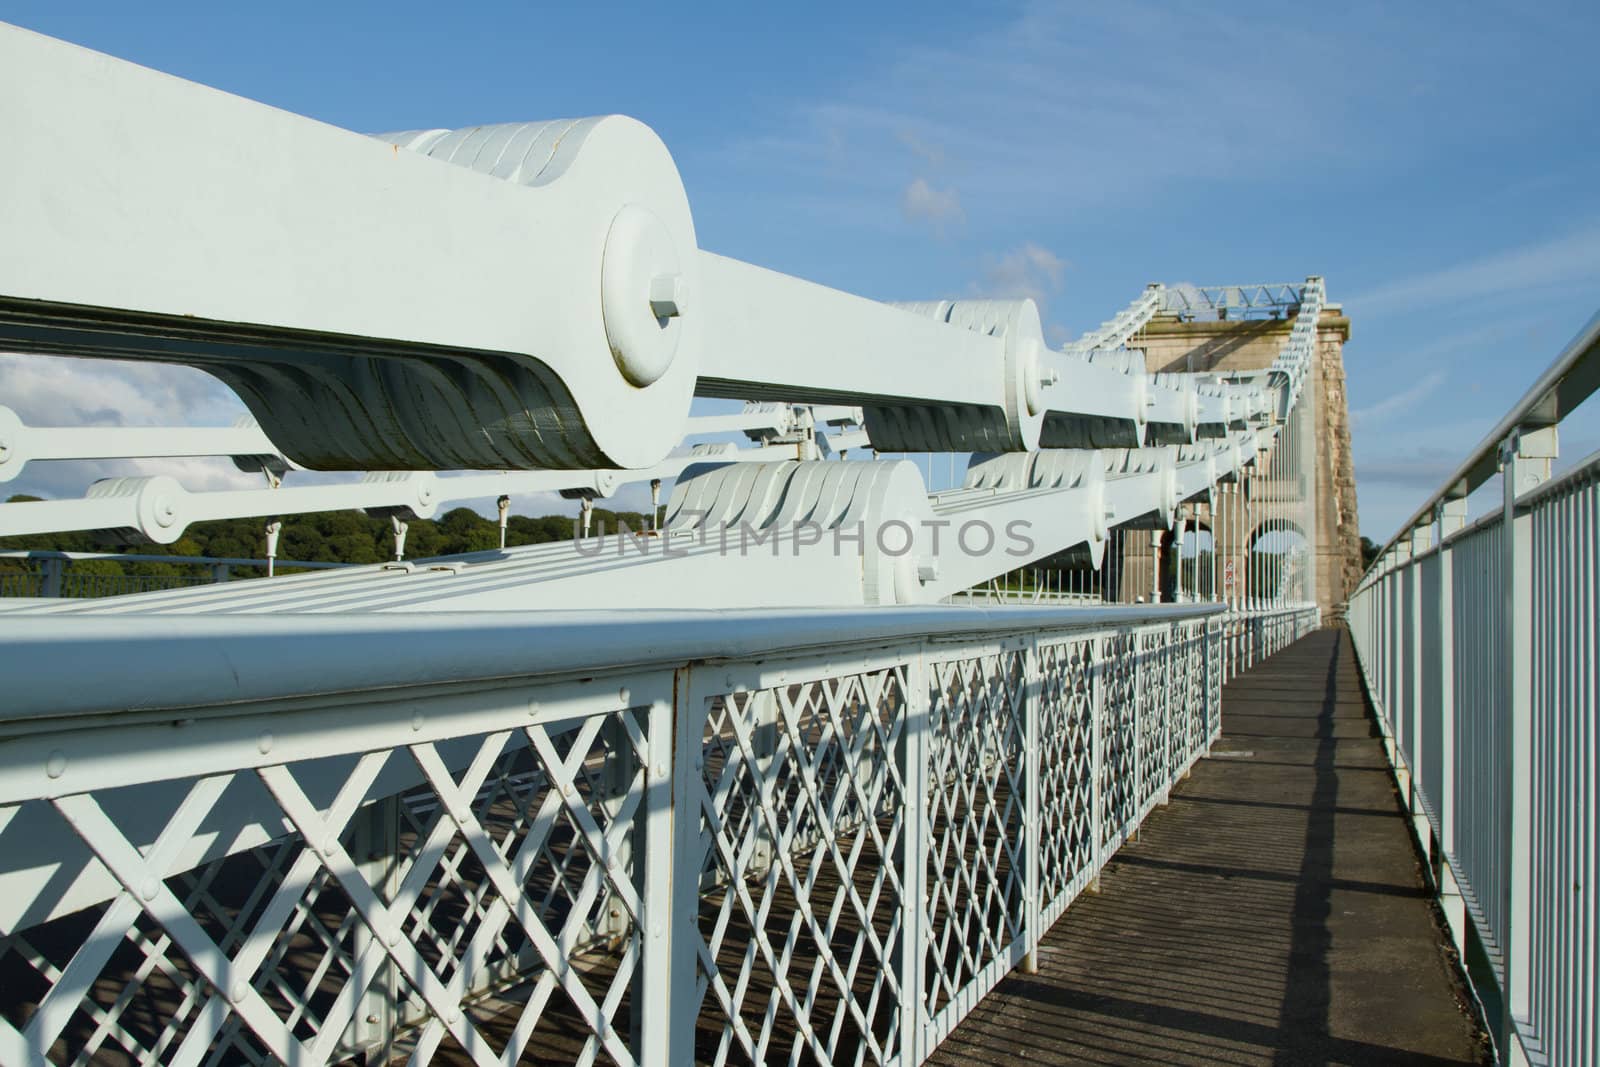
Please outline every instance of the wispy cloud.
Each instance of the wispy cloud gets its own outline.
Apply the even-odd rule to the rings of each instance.
[[[930,143],[913,130],[905,129],[896,134],[899,142],[915,155],[934,167],[942,166],[946,159],[944,149],[936,143]]]
[[[1443,371],[1436,370],[1425,375],[1409,388],[1365,407],[1351,411],[1349,417],[1352,425],[1366,427],[1410,410],[1436,391],[1449,379]]]
[[[1035,243],[1029,242],[997,255],[986,256],[981,264],[981,277],[972,287],[974,295],[1014,298],[1031,298],[1044,309],[1052,295],[1061,291],[1067,263],[1053,252]]]
[[[965,217],[957,191],[953,188],[937,189],[930,185],[927,180],[919,176],[912,181],[903,192],[901,200],[902,213],[908,221],[928,223],[941,237],[950,225],[963,221]]]
[[[1500,251],[1464,262],[1400,279],[1345,299],[1346,304],[1366,316],[1398,312],[1421,312],[1488,299],[1521,298],[1542,289],[1563,289],[1600,283],[1600,224],[1591,221],[1568,233]]]
[[[960,185],[969,216],[980,201],[987,216],[1020,219],[1110,202],[1127,203],[1173,183],[1248,177],[1259,182],[1313,164],[1334,169],[1379,165],[1360,149],[1371,136],[1346,120],[1346,98],[1371,91],[1367,71],[1350,70],[1345,40],[1313,27],[1275,26],[1273,47],[1261,48],[1259,25],[1235,25],[1189,8],[1161,3],[1132,3],[1098,8],[1040,3],[1026,5],[1019,16],[963,37],[958,47],[912,45],[887,53],[868,75],[838,86],[826,97],[798,103],[776,128],[740,138],[727,147],[725,159],[747,167],[778,171],[806,186],[826,186],[835,197],[861,196],[880,203],[932,166]],[[1298,139],[1288,152],[1281,132],[1299,112],[1308,85],[1318,85],[1318,137]],[[1382,54],[1397,50],[1376,34],[1369,44]],[[1138,41],[1139,63],[1127,63],[1127,47]]]

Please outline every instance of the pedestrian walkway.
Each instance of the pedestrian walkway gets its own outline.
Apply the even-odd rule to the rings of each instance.
[[[1083,895],[1042,941],[1037,975],[1010,974],[942,1046],[931,1062],[966,1067],[1039,1063],[1477,1064],[1491,1059],[1421,879],[1421,869],[1359,681],[1349,639],[1341,629],[1311,635],[1238,678],[1223,691],[1223,738],[1107,869],[1099,893]]]

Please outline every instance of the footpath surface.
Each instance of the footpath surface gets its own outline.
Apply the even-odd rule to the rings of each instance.
[[[1223,735],[1212,752],[1104,871],[1100,893],[1081,896],[1042,941],[1038,975],[1011,974],[941,1046],[931,1062],[959,1067],[1045,1063],[1479,1064],[1492,1061],[1453,966],[1453,952],[1434,918],[1413,845],[1366,704],[1347,634],[1329,629],[1310,635],[1237,678],[1223,692]]]

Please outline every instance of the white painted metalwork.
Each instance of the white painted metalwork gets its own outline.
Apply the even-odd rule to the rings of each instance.
[[[1149,322],[1151,318],[1165,307],[1166,293],[1162,284],[1153,283],[1130,304],[1114,317],[1075,341],[1064,346],[1063,351],[1085,354],[1098,349],[1112,350],[1126,348],[1137,333]]]
[[[1145,424],[1174,427],[1183,438],[1218,420],[1199,384],[1174,375],[1158,380],[1047,352],[1031,301],[944,301],[898,307],[865,300],[698,250],[683,187],[667,150],[645,126],[617,117],[362,137],[156,74],[10,27],[0,29],[0,95],[31,104],[0,113],[19,160],[0,186],[0,224],[28,257],[0,260],[0,340],[20,351],[146,359],[199,365],[233,386],[283,454],[312,469],[644,469],[663,460],[684,435],[691,395],[863,406],[871,444],[880,451],[1037,449],[1047,422],[1090,445],[1142,445]],[[115,195],[85,195],[70,228],[47,206],[108,164],[96,146],[114,139],[128,148],[117,157]],[[1256,385],[1248,410],[1271,411],[1271,389]],[[217,196],[186,196],[200,175]],[[302,164],[283,174],[285,154]]]
[[[1149,375],[1130,340],[1168,298],[1158,286],[1067,352],[1048,351],[1032,300],[873,302],[700,250],[676,165],[652,130],[620,116],[363,137],[0,25],[0,135],[14,150],[0,174],[0,229],[23,255],[0,255],[0,344],[24,352],[193,364],[232,386],[262,429],[61,431],[0,417],[0,462],[216,454],[266,472],[269,489],[199,494],[162,475],[101,481],[82,499],[0,505],[0,535],[86,528],[166,544],[206,518],[265,517],[269,574],[284,514],[358,507],[393,520],[396,563],[99,600],[15,600],[0,615],[0,990],[0,1063],[322,1063],[359,1055],[515,1063],[526,1054],[579,1061],[921,1063],[1006,972],[1030,962],[1045,931],[1217,735],[1222,681],[1320,623],[1303,587],[1239,588],[1224,605],[1059,607],[1089,591],[1037,580],[1068,554],[1095,568],[1130,529],[1156,539],[1199,504],[1248,532],[1252,481],[1290,457],[1324,297],[1321,282],[1206,299],[1216,306],[1297,308],[1291,337],[1273,368],[1253,375]],[[560,489],[585,501],[572,542],[404,562],[405,520],[433,515],[439,503]],[[592,501],[635,479],[652,484],[652,517],[643,531],[591,529]],[[963,485],[934,495],[915,465],[882,452],[972,452]],[[982,608],[978,589],[1007,600],[1017,568],[1035,567],[1031,607]],[[346,485],[283,484],[293,467],[368,472]],[[741,414],[690,417],[693,396],[746,400]],[[685,436],[730,432],[754,443],[684,445]]]
[[[375,1047],[425,1062],[446,1044],[475,1062],[515,1062],[524,1052],[617,1063],[762,1062],[803,1052],[822,1062],[918,1063],[1038,939],[1216,735],[1220,634],[1212,609],[944,610],[648,614],[624,622],[609,613],[382,619],[369,616],[0,620],[0,674],[20,683],[9,691],[0,792],[0,971],[22,1014],[0,1024],[0,1062],[90,1062],[112,1050],[149,1062],[323,1061]],[[1254,617],[1276,647],[1316,624],[1314,608]],[[174,656],[159,675],[139,669],[151,639]]]
[[[1220,286],[1179,285],[1163,287],[1161,307],[1164,311],[1181,314],[1216,313],[1239,317],[1253,313],[1280,314],[1301,304],[1303,297],[1302,287],[1294,283],[1270,283],[1266,284]]]
[[[1559,422],[1600,385],[1600,321],[1598,314],[1444,484],[1386,546],[1349,601],[1350,628],[1399,785],[1431,862],[1434,885],[1460,947],[1475,940],[1487,958],[1500,1016],[1493,1020],[1502,1061],[1557,1064],[1600,1060],[1600,987],[1595,966],[1600,946],[1595,867],[1600,860],[1600,809],[1596,803],[1598,669],[1595,612],[1600,594],[1600,455],[1591,456],[1565,475],[1551,480]],[[1467,496],[1498,475],[1503,506],[1467,524]]]

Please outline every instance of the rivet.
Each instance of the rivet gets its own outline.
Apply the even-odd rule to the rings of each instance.
[[[448,1019],[449,1023],[454,1024],[458,1023],[461,1019],[461,1010],[457,1007],[452,1007],[449,1014]]]
[[[657,763],[655,770],[656,776],[659,778],[664,778],[667,774],[667,770],[665,765],[661,763]]]
[[[415,712],[411,719],[411,727],[414,732],[420,731],[424,723],[424,717],[421,712]]]
[[[653,927],[653,936],[659,938],[663,936],[664,932],[664,925],[658,920]]]
[[[735,682],[734,676],[730,673],[725,676],[724,681],[724,686],[731,689],[734,686]]]
[[[265,731],[260,734],[257,742],[257,746],[260,753],[265,754],[269,753],[273,746],[274,740],[273,736],[270,731]]]
[[[624,706],[628,706],[630,702],[630,691],[628,687],[624,686],[619,688],[618,693],[619,702]]]
[[[330,837],[322,843],[321,852],[326,856],[331,856],[338,850],[338,839],[335,837]]]
[[[160,882],[154,878],[149,878],[140,886],[140,894],[145,901],[152,901],[159,894],[160,888]]]
[[[564,796],[571,797],[574,792],[570,783],[567,783],[562,785],[562,792]]]
[[[379,1017],[374,1013],[369,1013],[366,1017],[367,1024],[372,1025],[376,1025],[379,1021]]]
[[[64,774],[67,764],[67,758],[64,752],[58,749],[49,753],[45,766],[48,777],[52,779],[58,779]]]
[[[401,929],[397,926],[390,926],[384,931],[383,938],[386,945],[390,947],[396,946],[401,938]]]
[[[539,713],[541,709],[540,700],[534,699],[529,701],[528,706],[528,713],[530,717],[536,717]]]
[[[235,982],[230,992],[230,998],[234,1004],[238,1004],[244,1001],[248,997],[250,986],[243,980]]]

